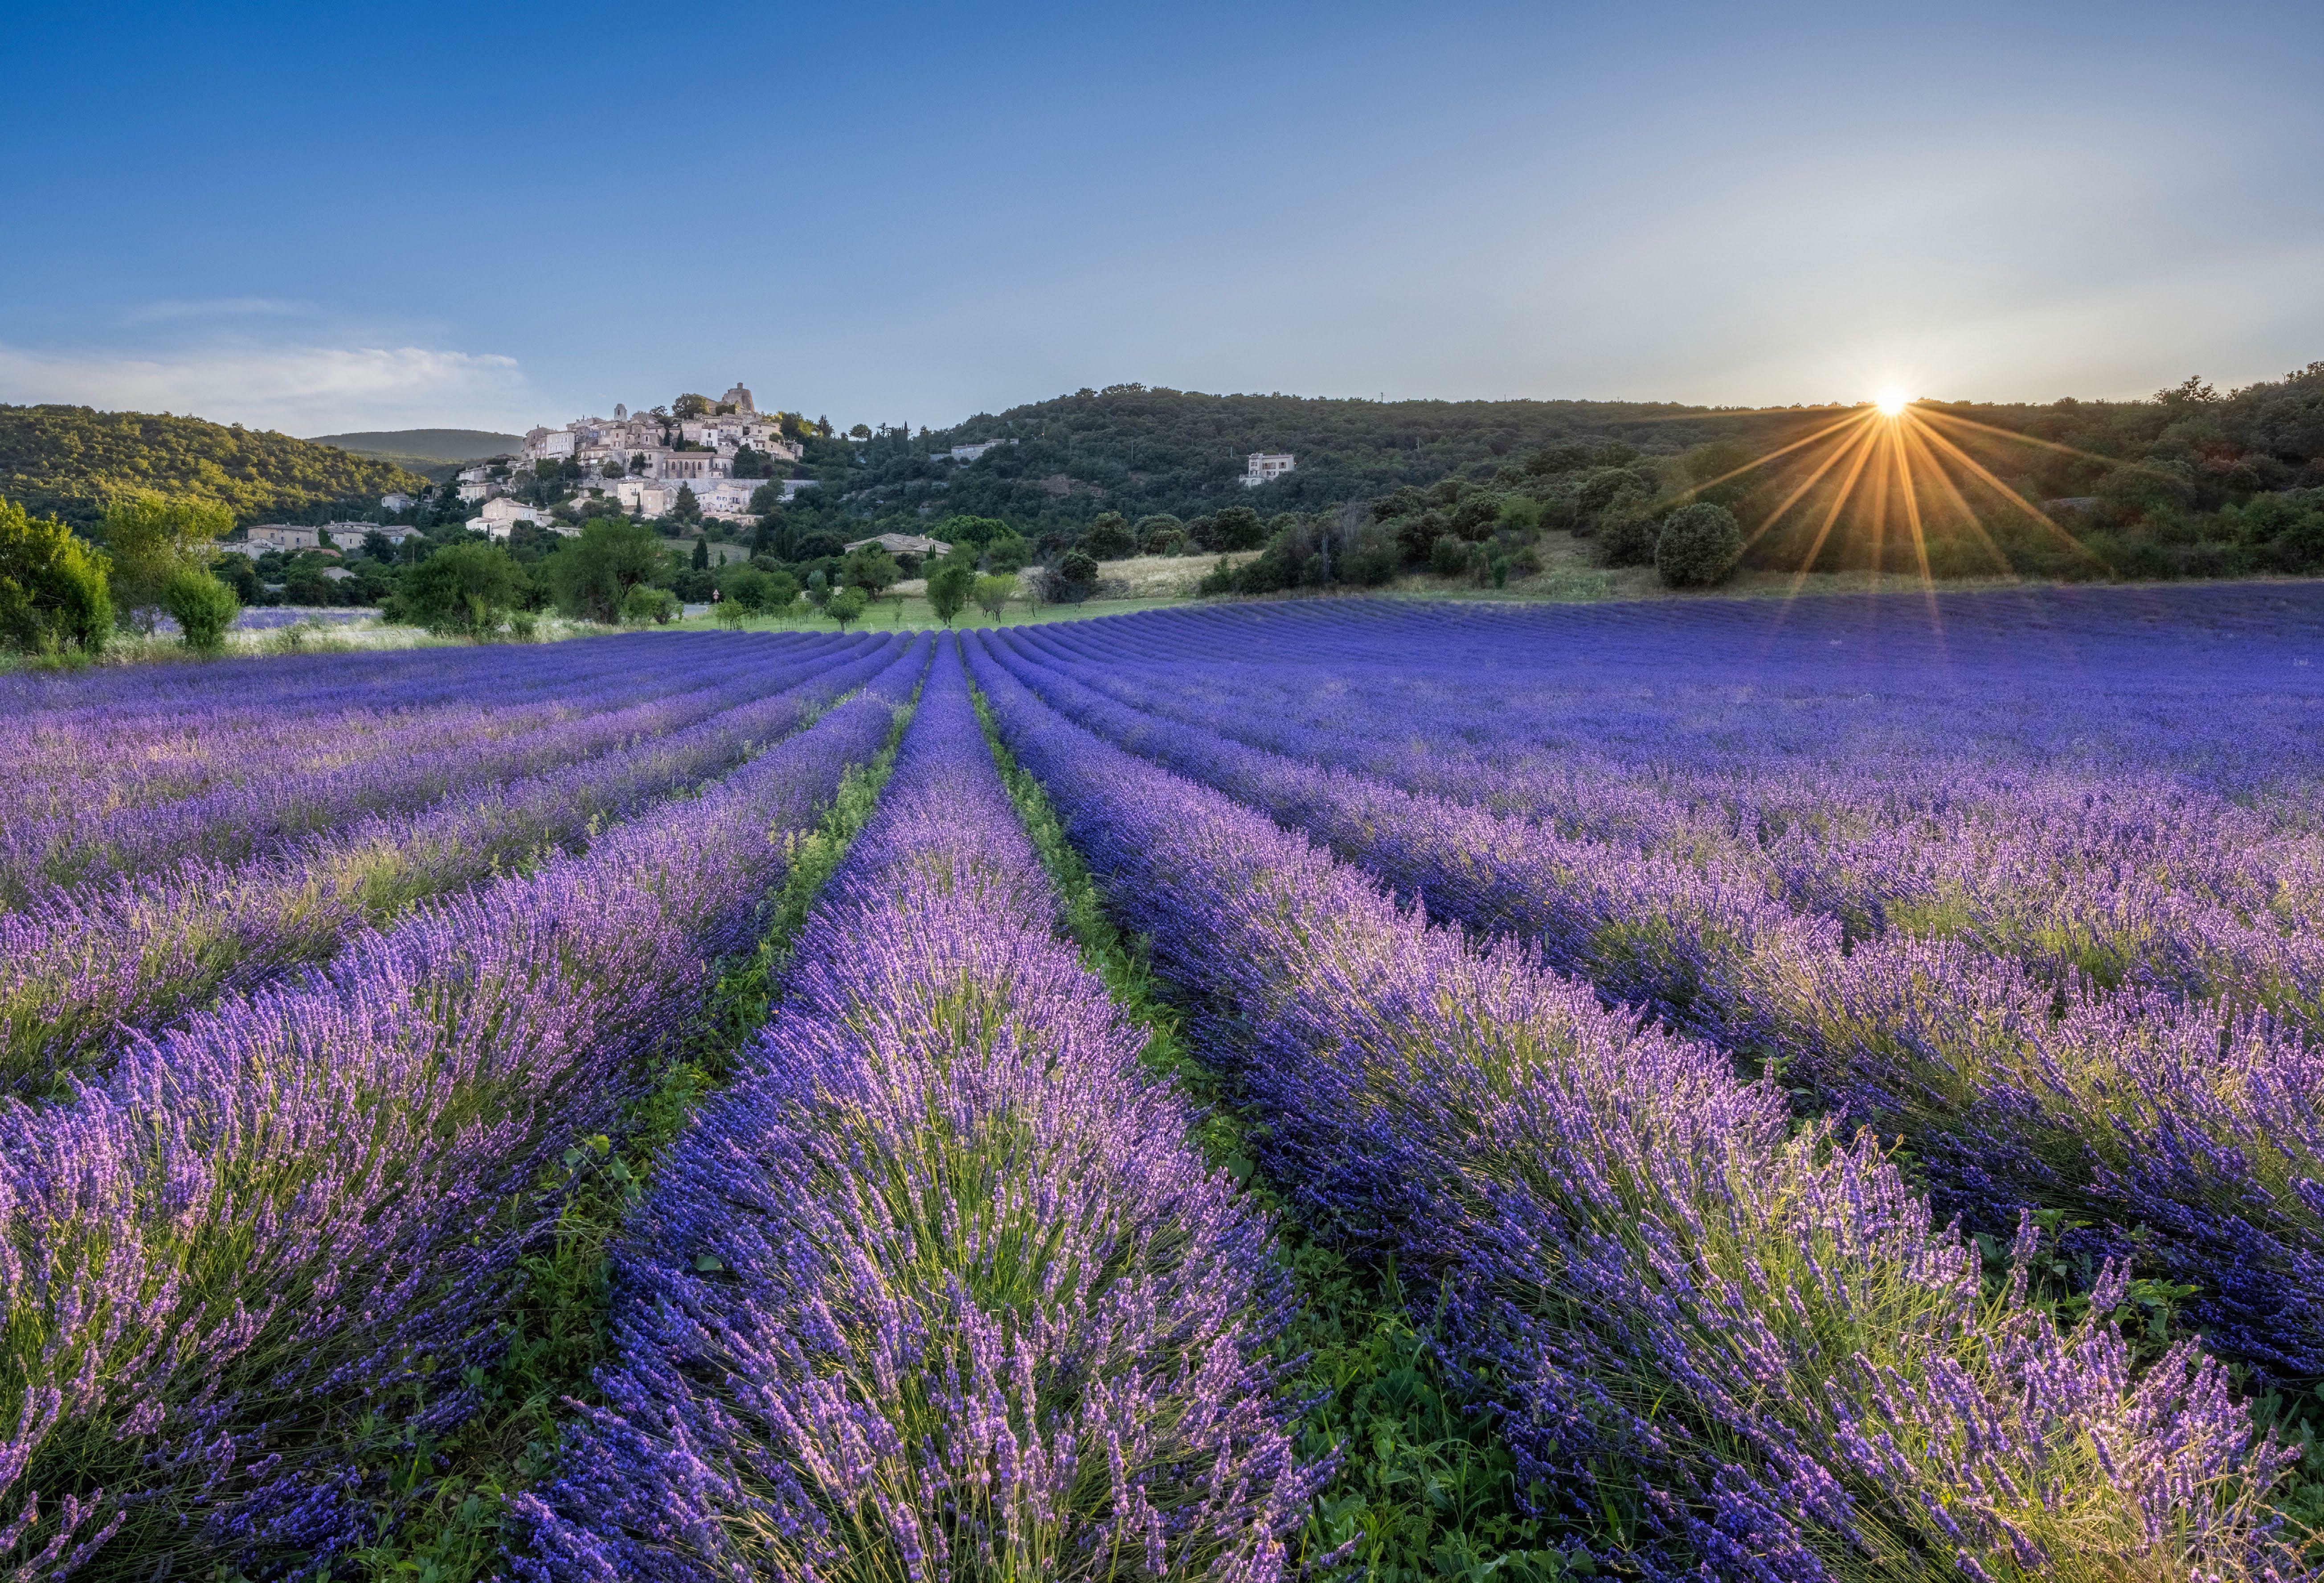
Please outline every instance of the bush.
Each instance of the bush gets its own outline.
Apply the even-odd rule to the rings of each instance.
[[[1380,586],[1393,580],[1400,567],[1402,558],[1398,545],[1392,539],[1376,538],[1362,543],[1346,557],[1342,566],[1342,578],[1347,582],[1366,586]]]
[[[1643,500],[1631,495],[1618,508],[1601,518],[1595,537],[1597,555],[1601,565],[1615,567],[1650,565],[1654,561],[1660,533],[1660,524],[1646,511]]]
[[[1033,545],[1021,536],[1011,533],[992,540],[985,546],[982,559],[986,569],[992,573],[1012,573],[1022,569],[1033,560]]]
[[[1053,603],[1077,603],[1085,600],[1094,592],[1098,575],[1097,563],[1093,557],[1079,548],[1065,552],[1050,569],[1046,579],[1045,596]]]
[[[976,580],[976,574],[966,554],[948,557],[933,566],[927,576],[927,594],[934,613],[947,626],[970,602]]]
[[[643,525],[623,518],[595,518],[584,525],[578,537],[565,541],[542,565],[563,613],[576,618],[608,622],[620,621],[628,593],[652,578],[661,569],[663,551],[656,535]]]
[[[1137,553],[1139,544],[1125,518],[1118,512],[1108,511],[1097,517],[1083,535],[1080,548],[1095,559],[1106,560],[1125,558]]]
[[[240,602],[230,589],[207,570],[181,566],[165,580],[161,590],[161,604],[180,628],[185,647],[198,653],[214,654],[225,648],[225,635],[241,611]]]
[[[1699,502],[1673,511],[1663,522],[1654,550],[1654,564],[1664,584],[1673,587],[1711,586],[1725,581],[1733,572],[1744,548],[1743,534],[1732,512],[1723,506]]]
[[[1185,540],[1185,528],[1180,519],[1171,513],[1157,513],[1140,519],[1135,526],[1135,534],[1142,554],[1161,555],[1173,553],[1174,548]],[[1164,546],[1157,548],[1157,540]]]
[[[667,625],[675,621],[682,612],[677,597],[669,591],[648,584],[641,583],[630,588],[622,599],[620,613],[624,623],[642,625],[650,621]]]
[[[973,596],[976,604],[990,618],[998,621],[1009,601],[1017,594],[1017,579],[1014,575],[991,575],[977,577],[973,586]]]
[[[823,613],[835,621],[844,632],[849,624],[861,617],[868,607],[870,597],[862,587],[851,584],[831,593],[823,603]]]
[[[730,630],[739,630],[750,618],[751,613],[738,600],[729,597],[722,600],[716,606],[715,616],[720,625]]]
[[[0,500],[0,644],[32,652],[50,652],[70,647],[88,654],[101,650],[114,624],[106,557],[88,548],[61,520],[32,518],[14,502]]]
[[[1470,568],[1471,548],[1467,542],[1455,535],[1448,533],[1438,538],[1431,548],[1428,559],[1429,569],[1437,575],[1447,576],[1462,575]]]
[[[388,602],[385,613],[391,621],[421,626],[438,635],[484,638],[497,629],[504,613],[522,600],[529,584],[524,570],[503,549],[489,544],[462,544],[440,549],[406,574],[401,593]]]

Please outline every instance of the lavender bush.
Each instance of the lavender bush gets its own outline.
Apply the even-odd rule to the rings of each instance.
[[[1296,1461],[1264,1348],[1283,1318],[1287,1284],[1272,1264],[1266,1230],[1185,1139],[1191,1115],[1175,1093],[1139,1072],[1141,1043],[1060,938],[1048,884],[986,754],[956,658],[941,656],[884,796],[804,934],[787,996],[736,1085],[679,1142],[618,1254],[617,1359],[558,1481],[520,1504],[531,1540],[518,1570],[539,1578],[1277,1577],[1317,1473]]]
[[[0,1539],[22,1578],[63,1576],[108,1537],[165,1569],[223,1555],[308,1564],[366,1538],[348,1452],[372,1407],[393,1410],[420,1433],[456,1422],[470,1409],[463,1372],[490,1356],[493,1316],[552,1209],[527,1191],[558,1149],[613,1122],[657,1044],[682,1027],[715,959],[747,943],[788,849],[851,765],[876,751],[926,662],[927,646],[890,643],[892,663],[855,698],[692,799],[613,831],[585,854],[420,910],[386,933],[360,930],[327,965],[301,979],[221,1004],[153,1038],[135,1038],[103,1083],[77,1083],[52,1107],[0,1100]]]
[[[1933,1218],[1871,1142],[1792,1129],[1780,1090],[1738,1081],[1717,1049],[1646,1029],[1512,943],[1479,947],[1419,916],[1298,835],[1073,728],[979,649],[977,667],[1022,762],[1039,777],[1127,925],[1149,935],[1158,965],[1197,1006],[1211,1056],[1240,1071],[1267,1121],[1270,1167],[1311,1217],[1443,1283],[1461,1352],[1502,1383],[1526,1464],[1555,1490],[1633,1480],[1646,1518],[1718,1577],[2273,1577],[2292,1569],[2258,1502],[2288,1456],[2258,1437],[2214,1366],[2185,1344],[2138,1379],[2103,1312],[2062,1331],[2016,1287],[1991,1301],[1980,1292],[1977,1250]]]

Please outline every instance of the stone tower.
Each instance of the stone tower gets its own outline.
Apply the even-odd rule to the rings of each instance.
[[[730,406],[739,414],[755,414],[755,409],[752,392],[739,382],[720,399],[720,405]]]

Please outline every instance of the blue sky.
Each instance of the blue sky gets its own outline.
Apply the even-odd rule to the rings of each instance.
[[[1636,398],[1753,404],[1859,398],[1885,387],[1974,400],[2143,394],[2192,372],[2239,384],[2324,356],[2324,5],[23,5],[10,6],[5,245],[0,245],[0,399],[171,410],[301,433],[443,424],[512,428],[748,381],[761,402],[853,421],[934,423],[1109,382],[1326,395]]]

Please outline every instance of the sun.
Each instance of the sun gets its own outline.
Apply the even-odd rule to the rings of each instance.
[[[1899,390],[1891,388],[1881,392],[1876,397],[1875,405],[1877,410],[1884,418],[1894,419],[1899,417],[1910,403],[1911,398]]]

